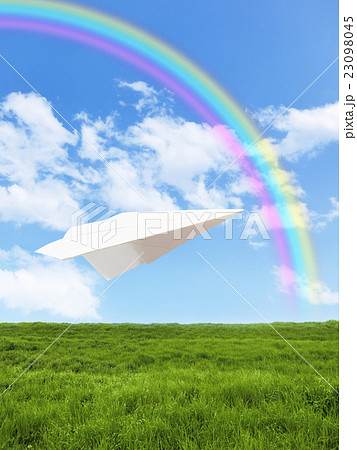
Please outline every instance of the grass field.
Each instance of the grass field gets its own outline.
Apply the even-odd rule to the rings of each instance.
[[[15,384],[0,399],[0,448],[61,449],[303,449],[338,449],[338,395],[267,325],[135,325],[81,324],[74,326]],[[19,324],[0,324],[0,390],[4,390],[22,371],[65,328],[66,324],[23,323]],[[338,321],[322,323],[275,323],[277,329],[338,391]]]

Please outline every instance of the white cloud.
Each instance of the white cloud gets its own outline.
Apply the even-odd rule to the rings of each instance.
[[[146,117],[120,134],[115,128],[113,121],[92,121],[86,116],[77,115],[77,119],[84,119],[87,132],[93,136],[93,142],[98,142],[96,135],[99,129],[105,131],[106,135],[100,144],[102,154],[111,165],[101,168],[104,180],[98,195],[113,208],[128,210],[173,209],[178,208],[177,192],[191,207],[240,207],[242,203],[239,194],[248,191],[248,184],[245,179],[243,191],[239,184],[238,171],[235,166],[222,178],[227,182],[222,186],[214,185],[207,193],[200,197],[205,188],[214,178],[216,171],[225,168],[230,163],[230,158],[214,129],[206,124],[199,124],[166,115],[157,115]]]
[[[30,223],[37,222],[48,228],[64,230],[71,226],[70,220],[71,214],[79,208],[79,203],[73,199],[73,195],[69,186],[63,181],[48,177],[45,180],[26,184],[26,185],[13,184],[7,187],[0,186],[0,202],[2,206],[0,214],[1,220],[6,221],[14,221],[19,224]]]
[[[7,181],[0,189],[0,198],[5,206],[0,213],[2,220],[12,220],[22,223],[38,222],[45,226],[60,229],[67,228],[71,212],[79,208],[80,199],[91,191],[111,208],[128,209],[170,209],[178,207],[177,191],[190,207],[242,207],[241,196],[252,192],[249,180],[234,167],[205,194],[201,195],[214,179],[216,174],[230,165],[230,157],[213,128],[206,124],[199,124],[163,114],[145,117],[142,121],[121,132],[116,128],[115,113],[103,119],[92,120],[85,113],[79,113],[75,118],[80,122],[83,138],[110,162],[110,169],[82,139],[79,148],[76,135],[67,131],[54,116],[49,106],[33,94],[12,93],[0,104],[0,146],[3,156],[0,166],[1,173]],[[300,111],[292,109],[276,123],[276,128],[287,133],[285,137],[274,146],[284,146],[286,156],[293,158],[332,139],[334,132],[326,133],[333,128],[337,104],[311,110]],[[294,208],[305,210],[304,220],[315,222],[320,229],[335,216],[334,210],[324,216],[308,211],[305,203],[300,201]],[[148,99],[159,95],[155,89],[143,82],[127,83],[119,80],[118,85],[138,92]],[[292,172],[276,169],[280,178],[285,177],[288,185],[293,185],[294,194],[300,198],[304,193]],[[270,106],[260,112],[260,121],[266,122],[279,111]],[[299,139],[299,148],[293,145],[293,136],[307,132],[308,138]],[[325,126],[322,136],[315,134],[322,128],[310,125],[318,118]],[[82,160],[71,160],[68,155],[68,149],[74,149]],[[261,211],[263,216],[271,215],[266,206]],[[116,172],[120,174],[128,183],[124,182]]]
[[[148,85],[149,84],[143,81],[136,81],[131,83],[120,80],[117,80],[117,85],[120,89],[121,88],[125,87],[137,92],[141,93],[144,97],[149,97],[156,96],[158,93],[153,87]]]
[[[118,139],[119,133],[115,128],[115,122],[118,115],[114,112],[103,120],[100,117],[95,120],[91,119],[86,113],[82,112],[75,116],[75,120],[80,122],[81,145],[78,150],[78,156],[81,158],[87,159],[91,161],[103,161],[103,158],[110,158],[109,146],[112,141]]]
[[[103,152],[105,145],[106,141],[105,137],[100,135],[101,132],[103,132],[103,127],[104,123],[98,120],[92,123],[83,123],[81,129],[82,145],[78,152],[81,158],[86,158],[92,160],[101,160],[100,156]]]
[[[178,190],[185,200],[193,206],[208,207],[221,207],[241,205],[241,201],[230,188],[236,187],[238,175],[238,169],[234,167],[227,171],[225,179],[226,185],[220,188],[218,183],[199,199],[200,195],[211,182],[211,175],[220,171],[228,166],[231,159],[214,129],[208,125],[185,121],[185,119],[162,116],[146,117],[142,122],[128,128],[121,141],[126,145],[141,149],[140,157],[145,158],[145,170],[155,172],[155,178],[160,184],[171,186]],[[227,183],[227,178],[232,177],[232,173],[235,178]]]
[[[0,172],[3,178],[0,188],[0,197],[3,207],[0,213],[0,219],[23,224],[36,222],[45,227],[63,230],[69,226],[71,214],[79,209],[83,198],[101,202],[108,207],[123,210],[158,210],[185,207],[242,207],[241,193],[248,191],[247,185],[243,190],[239,185],[241,175],[236,167],[232,167],[219,182],[200,197],[202,193],[215,177],[216,172],[228,166],[230,158],[213,128],[206,124],[190,122],[164,114],[148,116],[124,130],[118,129],[116,112],[107,117],[92,119],[82,111],[75,116],[83,137],[80,141],[75,135],[66,130],[54,116],[48,104],[34,94],[12,93],[0,105],[0,149],[3,156],[0,166]],[[144,82],[128,83],[122,84],[148,97],[157,95],[156,91]],[[108,161],[109,165],[102,160],[98,153]]]
[[[332,142],[338,141],[339,111],[338,102],[310,109],[299,110],[292,107],[277,120],[272,129],[279,132],[284,136],[273,139],[270,139],[271,144],[279,155],[290,161],[296,161],[304,155],[314,156],[318,150]],[[264,126],[269,126],[286,108],[282,106],[278,108],[271,106],[263,109],[252,115]]]
[[[307,298],[315,299],[315,301],[312,300],[312,303],[329,305],[338,304],[339,298],[338,292],[334,292],[325,284],[321,282],[316,282],[305,286],[306,294]]]
[[[160,184],[156,185],[155,172],[154,167],[147,165],[138,159],[131,160],[130,156],[125,152],[120,152],[122,156],[115,160],[111,160],[110,164],[114,168],[115,172],[109,167],[105,168],[106,174],[106,180],[103,184],[99,193],[104,202],[112,208],[126,211],[165,210],[170,210],[179,209],[175,199],[168,194]]]
[[[118,88],[126,88],[137,93],[141,95],[138,101],[132,105],[139,112],[145,111],[151,113],[157,113],[160,111],[166,110],[160,105],[159,98],[162,93],[156,90],[145,82],[143,81],[137,81],[129,83],[121,80],[116,80]],[[123,106],[127,104],[121,101]],[[166,93],[169,91],[165,91]]]
[[[321,214],[318,213],[314,211],[309,212],[311,220],[313,224],[313,229],[317,231],[324,229],[327,225],[329,223],[339,216],[339,203],[336,198],[332,197],[329,199],[332,206],[332,208],[327,213]]]
[[[0,300],[7,308],[18,309],[27,313],[38,311],[45,311],[57,317],[61,316],[65,318],[76,318],[81,314],[95,301],[96,297],[93,292],[96,276],[78,268],[73,261],[57,261],[47,258],[30,254],[16,246],[8,251],[0,250],[0,260],[4,268],[0,270]],[[97,310],[99,305],[97,303],[84,314],[83,319],[100,319]]]
[[[72,191],[73,186],[65,177],[71,176],[79,177],[80,173],[74,164],[69,161],[67,149],[77,143],[77,138],[65,129],[61,123],[53,116],[51,108],[44,101],[34,94],[11,93],[0,105],[0,151],[1,155],[0,170],[3,181],[0,191],[0,199],[2,206],[0,213],[0,219],[7,221],[14,221],[18,223],[28,223],[39,222],[48,227],[63,229],[68,226],[71,211],[78,209],[78,203],[74,198]]]
[[[60,122],[53,116],[51,108],[35,94],[11,93],[0,105],[0,151],[2,156],[0,164],[0,170],[2,174],[8,177],[14,182],[30,182],[38,175],[38,171],[62,171],[63,162],[68,158],[67,152],[68,146],[77,144],[77,137],[66,130]]]
[[[333,291],[324,283],[320,281],[308,281],[299,277],[289,268],[284,265],[274,267],[273,274],[275,275],[279,290],[285,294],[296,292],[303,297],[303,299],[308,301],[313,304],[333,305],[338,303],[338,293]]]
[[[157,210],[183,208],[238,208],[243,206],[242,196],[254,194],[251,181],[235,164],[216,184],[210,186],[216,176],[230,164],[231,158],[214,129],[207,124],[188,121],[164,113],[149,115],[126,129],[120,131],[116,120],[118,116],[115,112],[107,117],[92,119],[83,112],[76,115],[84,139],[79,142],[76,136],[65,129],[54,116],[50,107],[34,94],[12,93],[0,105],[0,150],[3,157],[0,163],[0,170],[3,180],[0,190],[0,197],[3,207],[0,211],[0,219],[20,224],[37,222],[45,227],[64,230],[69,226],[71,214],[80,208],[83,200],[99,201],[110,208],[122,210]],[[308,210],[306,203],[301,200],[305,195],[294,174],[273,166],[276,177],[284,181],[284,186],[292,186],[287,194],[293,193],[299,202],[289,205],[296,218],[291,225],[321,229],[336,216],[335,206],[329,213],[323,214]],[[302,111],[290,110],[287,117],[281,118],[280,129],[288,131],[285,139],[290,140],[293,126],[301,131],[312,119],[310,115],[335,115],[336,104]],[[120,81],[119,86],[128,88],[148,98],[159,95],[155,89],[143,82],[127,83]],[[269,230],[279,225],[268,220],[272,217],[270,207],[265,205],[260,212]],[[276,111],[272,106],[260,112],[261,121],[267,121]],[[85,141],[93,147],[109,162],[109,167]]]
[[[206,186],[210,184],[210,179],[206,182],[207,176],[201,175],[198,180],[193,183],[192,189],[184,194],[185,198],[192,207],[205,209],[226,208],[243,208],[243,202],[240,196],[236,195],[233,189],[236,183],[233,181],[227,184],[223,187],[218,187],[214,185],[206,190]]]
[[[238,208],[243,206],[242,196],[253,194],[251,180],[234,164],[205,195],[201,195],[219,173],[229,165],[232,158],[211,126],[173,117],[159,99],[161,93],[143,82],[127,83],[118,81],[118,86],[138,93],[141,97],[134,105],[139,114],[145,112],[146,116],[124,130],[118,128],[115,112],[107,117],[91,119],[83,112],[75,116],[84,139],[80,140],[57,120],[49,106],[34,94],[11,93],[0,104],[0,172],[1,176],[0,195],[0,219],[21,224],[37,222],[42,227],[64,230],[70,226],[71,214],[79,209],[85,200],[100,201],[109,208],[123,210],[162,210],[183,208]],[[7,252],[0,251],[0,260],[9,267],[0,270],[0,300],[8,307],[31,311],[47,310],[52,314],[73,317],[80,313],[94,298],[92,277],[72,262],[55,261],[27,253],[16,247]],[[337,104],[311,110],[292,110],[278,123],[275,130],[285,134],[281,140],[274,143],[275,148],[289,159],[293,160],[322,146],[336,138],[334,127]],[[290,207],[303,210],[304,221],[320,230],[337,215],[337,201],[331,198],[332,210],[325,214],[312,213],[301,200]],[[313,289],[309,296],[319,298],[322,303],[335,303],[337,296],[321,283],[305,289]],[[304,195],[294,173],[275,168],[280,179],[286,179],[300,200]],[[261,121],[266,120],[277,111],[273,107],[261,112]],[[323,133],[310,124],[314,121],[323,122]],[[91,146],[107,159],[111,167],[104,163]],[[271,214],[265,205],[261,210],[262,216]],[[265,243],[248,241],[256,249]],[[97,318],[97,310],[92,310],[87,317]],[[274,228],[275,224],[263,220],[268,229]]]
[[[255,241],[251,238],[247,240],[248,244],[255,250],[258,250],[267,246],[267,243],[264,241]]]
[[[141,123],[129,127],[125,136],[124,143],[134,145],[154,152],[160,165],[160,177],[163,183],[172,184],[183,189],[187,187],[198,174],[225,167],[229,164],[230,159],[224,146],[212,128],[206,124],[199,124],[192,122],[188,122],[181,118],[174,118],[166,116],[146,117]]]
[[[338,215],[337,205],[333,204],[331,211],[325,214],[310,210],[306,202],[306,194],[300,185],[294,172],[285,170],[278,166],[280,156],[291,162],[295,162],[304,155],[310,157],[315,156],[320,149],[329,144],[338,140],[338,102],[331,104],[327,104],[323,106],[310,109],[298,110],[292,107],[282,115],[273,125],[270,131],[275,131],[274,135],[279,137],[266,137],[273,150],[270,156],[270,173],[274,179],[279,179],[285,198],[281,205],[263,205],[258,211],[269,230],[274,229],[295,227],[321,230]],[[256,112],[253,117],[259,121],[263,127],[271,125],[276,118],[286,110],[284,106],[277,107],[269,106]],[[283,225],[274,219],[281,212],[290,216],[290,225],[287,220]]]

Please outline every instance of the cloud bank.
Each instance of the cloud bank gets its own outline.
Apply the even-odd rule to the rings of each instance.
[[[134,101],[119,101],[118,105],[133,108],[137,113],[137,121],[123,129],[119,124],[120,112],[116,111],[106,117],[93,118],[83,112],[78,112],[73,119],[83,138],[65,128],[47,104],[35,94],[15,92],[8,95],[0,104],[0,203],[0,220],[18,225],[35,223],[44,229],[65,230],[71,225],[71,215],[89,201],[100,203],[115,211],[160,210],[186,208],[241,208],[244,204],[245,196],[255,197],[249,179],[236,164],[232,166],[217,183],[211,186],[212,181],[231,164],[232,159],[212,127],[207,124],[190,121],[173,115],[171,93],[158,90],[141,81],[131,83],[116,80],[120,92],[128,91],[138,96]],[[67,318],[73,318],[95,299],[93,279],[73,262],[57,262],[33,255],[17,247],[7,251],[0,250],[0,259],[4,267],[0,272],[0,299],[8,308],[19,308],[28,312],[42,310]],[[310,109],[299,110],[292,108],[277,121],[273,128],[276,136],[270,140],[279,157],[294,163],[302,158],[315,156],[324,147],[338,139],[338,103]],[[326,214],[308,210],[304,191],[299,184],[294,172],[281,171],[293,187],[298,199],[297,205],[310,227],[319,231],[338,216],[338,204],[336,198],[331,198],[331,209]],[[331,291],[323,283],[309,288],[314,290],[313,297],[325,304],[337,303],[337,294]],[[253,115],[264,126],[269,125],[283,109],[270,106]],[[265,225],[269,228],[267,207],[263,206],[260,211]],[[87,318],[99,318],[97,307],[87,313]],[[249,240],[249,244],[255,249],[263,247],[264,243]],[[207,194],[200,195],[209,186]],[[277,274],[285,270],[277,268]]]
[[[305,155],[311,157],[316,156],[321,149],[333,142],[338,141],[339,135],[338,127],[339,125],[339,106],[337,102],[319,107],[300,110],[291,108],[280,117],[274,124],[272,129],[278,132],[278,137],[269,140],[274,148],[278,155],[291,162],[295,162]],[[259,121],[263,128],[270,125],[286,108],[283,106],[276,108],[272,105],[253,114],[253,118]]]
[[[26,313],[41,311],[46,311],[54,316],[73,319],[82,314],[96,299],[94,292],[96,276],[93,280],[93,274],[80,269],[73,261],[59,261],[31,254],[16,245],[9,251],[0,250],[0,260],[2,268],[0,272],[0,301],[9,309],[20,309]],[[99,304],[97,303],[85,313],[80,319],[99,319],[98,308]]]

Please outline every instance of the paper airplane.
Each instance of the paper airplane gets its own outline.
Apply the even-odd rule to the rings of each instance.
[[[38,253],[64,260],[76,257],[81,255],[107,280],[122,274],[144,263],[149,264],[179,246],[239,213],[244,210],[187,210],[163,212],[131,212],[123,213],[113,216],[108,219],[71,227],[66,233],[63,238],[55,241],[37,250]]]

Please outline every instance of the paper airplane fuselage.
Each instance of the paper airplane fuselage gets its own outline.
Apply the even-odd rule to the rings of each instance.
[[[149,264],[179,246],[239,213],[243,210],[187,210],[185,211],[155,212],[129,212],[116,215],[105,220],[84,224],[72,227],[68,230],[62,239],[53,242],[37,250],[37,252],[64,260],[79,256],[83,256],[104,278],[110,279],[136,267],[144,263]]]

